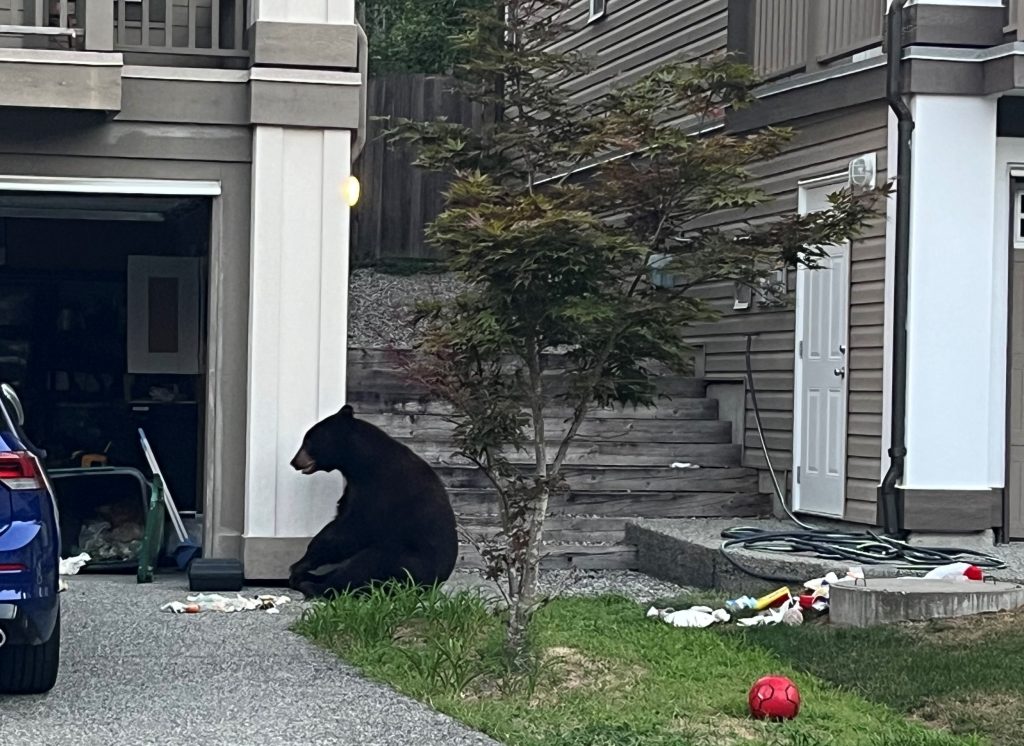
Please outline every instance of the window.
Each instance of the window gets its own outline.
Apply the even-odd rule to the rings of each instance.
[[[747,283],[736,282],[734,285],[734,301],[733,310],[746,310],[750,308],[752,302],[753,294],[752,288]]]
[[[590,11],[588,23],[592,23],[604,17],[607,12],[607,0],[590,0]]]
[[[786,268],[777,270],[771,275],[759,281],[756,288],[749,284],[741,282],[734,283],[733,310],[750,310],[756,303],[759,308],[776,308],[784,306],[787,301],[789,274]]]

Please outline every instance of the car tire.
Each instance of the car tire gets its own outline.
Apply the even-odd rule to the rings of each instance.
[[[0,692],[8,694],[42,694],[48,692],[54,687],[58,675],[60,656],[61,626],[59,611],[53,632],[47,641],[39,645],[6,645],[0,648]]]

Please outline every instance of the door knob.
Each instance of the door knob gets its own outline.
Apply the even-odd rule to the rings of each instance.
[[[846,372],[844,367],[841,368],[838,368],[834,370],[834,375],[838,377],[845,377]]]

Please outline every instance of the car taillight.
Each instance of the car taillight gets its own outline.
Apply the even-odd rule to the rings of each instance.
[[[0,454],[0,481],[11,490],[27,490],[42,489],[45,485],[35,459],[29,452],[6,452]]]
[[[28,567],[22,564],[12,563],[6,564],[0,563],[0,573],[15,572],[24,572]]]

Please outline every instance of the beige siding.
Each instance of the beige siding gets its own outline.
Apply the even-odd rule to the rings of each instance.
[[[884,296],[884,218],[880,220],[851,247],[851,264],[849,356],[849,416],[847,470],[847,519],[874,522],[875,490],[881,476],[883,310]],[[745,334],[758,332],[752,343],[752,365],[767,447],[777,470],[792,469],[795,316],[792,309],[733,311],[733,285],[721,284],[702,289],[702,295],[724,314],[720,321],[694,328],[693,340],[704,346],[706,375],[709,380],[742,380],[745,373]],[[877,154],[881,180],[885,180],[887,113],[882,102],[791,123],[798,133],[790,147],[781,156],[754,170],[762,187],[775,201],[756,210],[748,217],[765,218],[797,210],[798,181],[844,171],[852,158],[871,151]],[[744,465],[766,469],[748,393]],[[795,273],[790,273],[790,290],[795,288]],[[736,215],[728,215],[723,222],[732,222]]]
[[[572,81],[567,87],[580,101],[595,99],[614,86],[629,82],[655,70],[667,61],[696,58],[723,51],[726,46],[727,0],[620,0],[608,3],[608,15],[593,23],[588,23],[589,2],[584,0],[573,5],[569,22],[573,29],[571,35],[553,47],[553,51],[579,51],[590,59],[593,69],[586,75]]]

